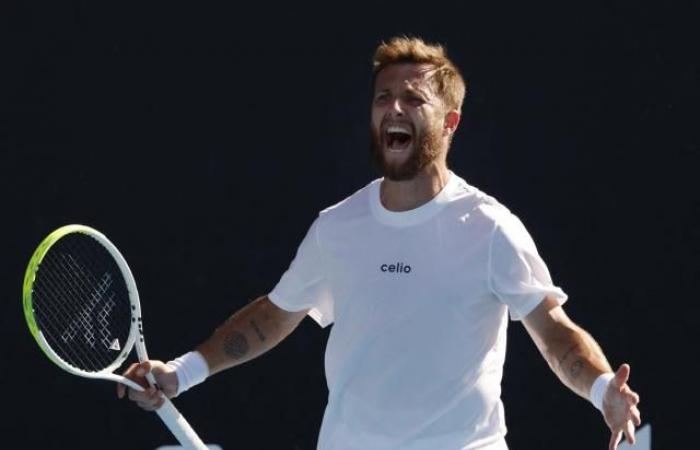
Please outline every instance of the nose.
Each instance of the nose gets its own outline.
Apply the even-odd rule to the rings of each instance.
[[[400,117],[404,115],[403,109],[401,104],[400,99],[396,98],[391,102],[389,110],[389,114],[395,117]]]

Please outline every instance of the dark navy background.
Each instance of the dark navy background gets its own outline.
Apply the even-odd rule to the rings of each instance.
[[[451,169],[511,208],[527,225],[556,282],[572,297],[565,310],[600,342],[612,364],[631,363],[631,385],[641,394],[643,422],[653,424],[655,450],[692,448],[697,394],[698,252],[699,80],[697,6],[688,2],[645,4],[634,2],[548,6],[483,2],[421,2],[313,5],[300,3],[232,5],[102,2],[4,2],[0,8],[1,47],[0,200],[2,207],[2,357],[3,436],[31,449],[149,449],[174,442],[156,417],[115,398],[113,384],[82,379],[60,371],[43,356],[26,329],[21,307],[21,282],[28,259],[38,242],[54,228],[69,223],[86,223],[108,234],[128,259],[140,289],[148,348],[153,358],[170,359],[194,347],[232,312],[274,287],[318,211],[344,198],[377,176],[369,164],[370,62],[377,43],[401,32],[444,43],[469,80],[469,92],[449,160]],[[200,436],[227,449],[314,449],[327,393],[323,373],[323,353],[327,333],[308,319],[279,348],[253,362],[216,376],[175,401]],[[609,434],[597,410],[559,384],[518,322],[511,324],[503,390],[511,449],[606,449]]]

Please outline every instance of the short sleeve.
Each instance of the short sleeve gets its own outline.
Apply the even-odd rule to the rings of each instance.
[[[489,281],[492,292],[509,308],[510,315],[512,320],[521,320],[534,309],[547,296],[554,298],[562,305],[568,297],[561,289],[553,284],[548,268],[538,253],[534,241],[522,223],[515,215],[508,213],[505,217],[498,221],[494,230],[491,240],[489,268]]]
[[[310,309],[308,314],[323,328],[333,322],[333,299],[327,278],[324,273],[321,251],[318,235],[319,218],[317,218],[310,228],[298,249],[295,257],[289,267],[273,290],[268,295],[269,299],[280,308],[289,311],[300,311],[306,309]]]

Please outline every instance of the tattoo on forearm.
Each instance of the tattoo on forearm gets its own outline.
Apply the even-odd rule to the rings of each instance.
[[[261,330],[257,324],[254,319],[249,322],[256,333],[261,342],[266,340],[266,336],[263,334]]]
[[[579,359],[574,362],[570,368],[570,375],[572,379],[576,379],[580,374],[583,368],[583,359]]]
[[[569,348],[558,360],[559,366],[561,371],[564,372],[566,371],[565,364],[572,354],[576,354],[580,348],[580,344],[576,343]],[[578,357],[568,368],[568,374],[571,379],[575,379],[581,374],[584,364],[584,360]]]
[[[235,360],[239,359],[246,355],[249,349],[249,344],[244,334],[238,331],[234,331],[225,338],[224,345],[224,352]]]
[[[580,344],[574,344],[565,352],[563,356],[560,357],[558,362],[559,362],[560,367],[563,366],[566,361],[572,352],[578,348]]]

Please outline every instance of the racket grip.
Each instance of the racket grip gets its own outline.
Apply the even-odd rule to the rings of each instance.
[[[162,420],[170,430],[185,450],[208,450],[208,448],[199,437],[186,420],[169,399],[165,398],[163,405],[159,408],[156,411]]]

